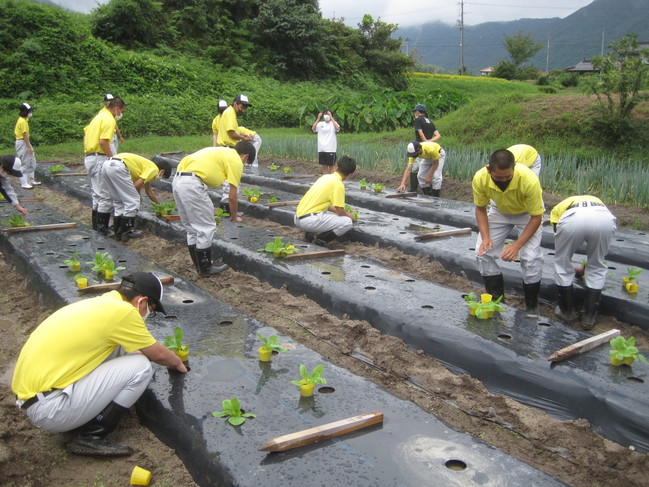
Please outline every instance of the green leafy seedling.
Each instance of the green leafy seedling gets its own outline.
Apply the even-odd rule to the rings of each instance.
[[[240,404],[238,398],[234,397],[231,399],[226,399],[222,401],[223,411],[216,411],[212,412],[212,415],[219,418],[228,417],[228,421],[231,425],[236,426],[243,424],[246,420],[246,418],[255,418],[257,415],[250,413],[243,413],[240,408]]]
[[[276,171],[280,166],[274,163],[270,163],[272,164],[266,167],[272,171]]]
[[[280,346],[278,337],[276,335],[272,335],[266,338],[259,333],[256,333],[257,337],[262,341],[262,345],[260,348],[267,350],[279,352],[288,352],[288,350]]]
[[[640,353],[635,345],[635,337],[630,337],[626,339],[620,335],[609,342],[612,348],[609,352],[611,359],[611,363],[615,362],[614,365],[620,365],[623,363],[630,366],[635,360],[639,360],[648,365],[647,359]]]
[[[50,174],[57,174],[61,172],[64,166],[61,164],[56,164],[58,165],[53,165],[49,167]]]
[[[221,208],[218,208],[215,213],[214,218],[215,222],[217,225],[221,223],[222,219],[222,218],[231,216],[230,215],[230,214],[226,212]]]
[[[637,279],[639,275],[644,270],[637,268],[628,267],[627,270],[627,276],[628,282],[637,282]]]
[[[475,314],[477,318],[483,319],[486,317],[486,313],[498,311],[501,312],[505,310],[499,303],[504,298],[501,296],[494,301],[490,301],[485,303],[476,300],[476,297],[474,293],[469,293],[465,298],[465,304],[470,307],[475,307]],[[473,300],[467,299],[473,294]]]
[[[112,258],[108,258],[104,260],[104,266],[103,268],[105,272],[107,270],[115,273],[121,270],[125,270],[127,268],[123,266],[119,266],[115,267],[115,263],[113,259]]]
[[[184,333],[180,326],[174,326],[174,335],[168,335],[162,344],[172,351],[176,352],[182,349],[185,350],[189,350],[189,346],[183,344]]]
[[[78,253],[76,252],[74,252],[71,258],[67,260],[63,261],[63,264],[71,267],[75,265],[80,265],[80,263],[78,259]]]
[[[347,212],[352,213],[354,222],[356,220],[357,220],[359,215],[359,211],[354,209],[349,205],[345,204],[344,209]]]
[[[299,369],[302,380],[292,380],[292,383],[297,386],[305,385],[310,384],[325,384],[328,382],[321,376],[324,371],[323,365],[319,364],[314,367],[310,374],[305,364],[301,364]]]
[[[359,180],[360,189],[362,190],[366,189],[366,188],[368,184],[367,180],[365,178],[361,178],[363,179]]]
[[[278,201],[278,198],[275,196],[271,196],[273,197],[270,197],[268,201],[269,203],[273,203]]]
[[[24,227],[29,226],[29,225],[30,224],[25,222],[22,215],[17,213],[11,216],[8,220],[3,221],[3,224],[12,228]]]
[[[298,250],[296,247],[289,243],[284,244],[280,237],[276,237],[273,241],[267,242],[265,248],[261,249],[258,249],[258,252],[267,253],[271,253],[276,256],[283,257],[290,255],[297,252]]]
[[[106,267],[106,262],[110,257],[109,252],[101,253],[97,251],[95,254],[95,260],[86,262],[88,264],[93,264],[92,271],[101,273],[105,271]]]
[[[159,204],[151,202],[151,208],[157,216],[161,216],[168,215],[172,214],[175,210],[176,203],[173,201],[171,202],[163,202]]]
[[[375,193],[381,193],[385,186],[383,184],[379,183],[375,183],[372,185],[372,189],[373,189]]]
[[[287,174],[291,172],[293,170],[289,167],[284,167],[283,170],[285,174]]]

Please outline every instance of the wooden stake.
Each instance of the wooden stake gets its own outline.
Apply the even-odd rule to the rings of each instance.
[[[446,237],[450,236],[457,235],[471,234],[472,230],[471,228],[464,228],[460,229],[435,232],[414,236],[415,240],[425,240]]]
[[[298,253],[290,254],[283,258],[286,260],[299,260],[314,259],[335,256],[342,255],[346,254],[344,249],[335,249],[337,250],[318,251],[314,252]]]
[[[379,412],[373,412],[352,417],[301,431],[278,437],[269,441],[260,447],[259,451],[279,452],[338,436],[376,424],[383,422],[383,413]]]
[[[417,194],[417,192],[406,192],[402,193],[398,193],[392,194],[385,196],[385,198],[403,198],[407,197],[416,196]]]
[[[30,231],[51,230],[74,228],[78,227],[76,222],[71,222],[69,223],[50,224],[40,225],[32,225],[28,227],[18,227],[8,228],[4,229],[5,232],[10,233],[26,232]]]
[[[81,173],[80,172],[76,173],[58,173],[50,175],[53,177],[73,177],[86,176],[89,174],[85,173]]]
[[[119,281],[99,284],[86,287],[87,288],[79,289],[77,290],[81,293],[90,293],[108,291],[116,289],[120,286],[121,280]],[[174,276],[165,276],[159,278],[163,285],[169,285],[174,283]]]
[[[20,198],[20,202],[40,202],[44,201],[44,198],[32,197],[28,197],[30,198]],[[1,201],[5,203],[8,201],[6,200],[0,200]]]
[[[270,207],[274,207],[293,206],[297,206],[299,202],[301,201],[297,200],[295,201],[279,201],[271,203],[267,203],[263,206]]]
[[[426,232],[432,232],[440,230],[440,226],[439,225],[435,225],[432,227],[427,227],[411,223],[410,223],[408,227],[409,230],[421,231]]]
[[[620,330],[616,329],[613,329],[608,331],[581,341],[559,350],[551,355],[547,361],[556,362],[562,361],[571,357],[593,349],[603,344],[620,335]]]
[[[176,221],[181,219],[180,215],[164,215],[164,220],[169,221]]]

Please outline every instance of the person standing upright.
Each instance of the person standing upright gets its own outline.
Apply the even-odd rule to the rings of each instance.
[[[30,137],[29,120],[33,114],[33,108],[27,103],[22,103],[19,108],[19,117],[14,128],[15,136],[15,148],[17,156],[21,162],[21,171],[23,175],[20,179],[21,187],[25,189],[32,189],[35,185],[39,185],[42,183],[35,180],[36,159]]]
[[[428,117],[426,113],[426,106],[422,104],[416,104],[413,110],[415,118],[414,122],[415,140],[421,142],[435,142],[442,137],[433,122]],[[411,168],[410,179],[410,185],[409,192],[417,192],[418,182],[417,176],[419,168],[420,161],[418,158],[413,164]]]
[[[322,167],[322,174],[329,174],[334,172],[337,158],[337,138],[336,134],[340,131],[340,126],[334,118],[330,110],[326,109],[319,113],[312,127],[312,131],[317,134],[317,146],[319,163]]]
[[[102,193],[101,182],[101,176],[103,163],[114,154],[111,148],[111,142],[115,133],[117,120],[121,119],[126,108],[125,102],[119,98],[113,98],[108,103],[106,107],[102,108],[99,112],[84,129],[84,165],[90,178],[92,202],[92,224],[94,229],[105,235],[109,234],[110,211],[99,213],[99,201],[103,200],[102,207],[113,206],[109,194]]]

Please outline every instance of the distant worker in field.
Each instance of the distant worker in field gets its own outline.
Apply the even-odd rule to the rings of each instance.
[[[523,285],[526,309],[531,312],[537,312],[543,261],[541,250],[541,224],[544,211],[541,187],[537,176],[524,165],[515,163],[513,154],[509,150],[501,149],[491,154],[488,164],[474,175],[472,183],[476,219],[479,233],[476,245],[477,262],[484,281],[486,292],[497,298],[504,295],[504,278],[496,259],[509,262],[519,259],[523,276]],[[515,227],[519,233],[518,238],[511,244],[504,247],[505,240]],[[492,199],[496,203],[487,212],[487,206]]]
[[[6,155],[4,156],[0,156],[0,193],[10,205],[11,205],[24,217],[28,217],[28,212],[21,206],[9,179],[10,176],[20,178],[24,177],[21,171],[21,159],[12,155]]]
[[[119,124],[116,124],[115,133],[111,141],[111,150],[114,155],[118,152],[118,142],[124,144],[124,139],[119,128]],[[104,104],[106,108],[110,101],[115,98],[111,93],[106,93],[104,97]]]
[[[555,269],[554,276],[558,291],[558,306],[555,311],[558,317],[569,322],[577,318],[573,298],[573,280],[576,273],[571,261],[573,255],[582,244],[586,244],[587,257],[584,273],[584,278],[586,293],[581,319],[582,327],[586,330],[590,330],[595,326],[602,289],[605,283],[608,267],[604,260],[608,251],[610,243],[616,229],[616,219],[600,199],[593,196],[584,195],[570,197],[562,201],[552,209],[550,221],[555,230]]]
[[[33,114],[33,108],[27,103],[22,103],[19,108],[19,116],[14,129],[15,135],[15,148],[17,157],[20,159],[22,176],[20,179],[21,187],[25,189],[32,189],[35,185],[39,185],[42,183],[35,180],[35,170],[37,164],[34,151],[30,137],[29,120]]]
[[[254,131],[238,125],[237,117],[246,113],[248,107],[253,107],[246,95],[240,94],[234,100],[231,106],[227,107],[221,115],[217,135],[217,146],[234,147],[238,141],[247,141],[251,143],[255,149],[255,156],[250,163],[252,167],[258,167],[258,155],[262,142],[260,136]]]
[[[150,272],[136,272],[123,277],[119,288],[97,297],[81,300],[60,308],[43,321],[31,334],[21,351],[13,374],[12,389],[17,397],[16,404],[38,428],[55,433],[75,431],[77,437],[69,444],[70,452],[75,454],[108,457],[131,455],[133,451],[131,447],[111,442],[107,437],[117,426],[123,414],[142,396],[153,376],[152,362],[186,374],[187,368],[176,354],[155,339],[148,330],[144,320],[153,312],[165,313],[162,303],[163,287],[159,279]]]
[[[99,213],[109,213],[114,209],[114,217],[115,239],[123,241],[127,241],[132,238],[137,238],[141,236],[141,232],[134,230],[135,218],[140,206],[140,193],[143,188],[148,197],[156,204],[161,204],[151,186],[151,182],[158,178],[169,178],[172,172],[171,165],[166,161],[162,161],[157,164],[150,160],[138,155],[130,153],[119,153],[106,161],[103,165],[101,179],[102,191],[111,196],[112,206],[101,206],[106,203],[102,200],[99,205]]]
[[[294,221],[296,226],[305,231],[305,240],[323,246],[347,233],[352,227],[354,218],[352,213],[345,211],[345,188],[343,181],[352,175],[356,169],[356,160],[344,155],[338,162],[335,173],[322,175],[311,187],[302,198],[297,207]]]
[[[415,118],[414,122],[415,140],[422,142],[436,142],[442,137],[434,124],[428,116],[426,112],[426,106],[422,104],[416,104],[413,110]],[[419,161],[415,161],[411,167],[409,192],[416,192],[418,187],[417,175],[419,167]]]
[[[329,174],[334,172],[337,156],[337,138],[336,134],[340,131],[340,126],[334,118],[330,110],[326,109],[322,112],[318,113],[317,119],[312,126],[312,131],[317,134],[317,139],[318,161],[322,168],[322,174]]]
[[[412,168],[413,164],[418,164],[419,168],[417,173],[418,183],[421,188],[423,194],[436,197],[440,196],[441,189],[443,178],[443,170],[446,154],[439,144],[435,142],[425,142],[413,141],[407,145],[407,150],[408,164],[404,172],[401,184],[396,191],[404,191],[406,187],[406,183],[412,173]]]
[[[213,120],[212,125],[213,136],[212,139],[212,146],[214,147],[218,146],[218,132],[220,124],[221,116],[222,114],[228,107],[227,101],[223,99],[220,99],[217,104],[217,114]]]
[[[224,147],[207,147],[183,158],[178,166],[172,185],[174,197],[181,220],[187,232],[187,243],[190,256],[201,277],[207,277],[227,270],[228,265],[214,266],[212,259],[212,246],[216,230],[216,224],[214,218],[214,205],[208,193],[209,188],[218,187],[227,179],[230,185],[229,196],[230,220],[234,222],[244,221],[237,215],[238,205],[238,189],[243,171],[243,164],[255,158],[255,148],[249,141],[240,140],[234,148]]]
[[[98,209],[100,200],[104,200],[103,207],[112,207],[112,201],[110,195],[102,192],[101,182],[102,166],[107,159],[114,156],[111,147],[111,142],[115,133],[117,121],[121,119],[126,109],[126,103],[121,99],[115,97],[109,101],[107,106],[101,109],[88,125],[84,129],[84,165],[90,178],[92,202],[92,225],[94,229],[105,235],[109,235],[109,228],[110,212],[100,213]]]
[[[524,165],[529,168],[539,177],[542,166],[542,158],[536,149],[530,145],[520,144],[511,146],[507,150],[513,153],[516,162]]]

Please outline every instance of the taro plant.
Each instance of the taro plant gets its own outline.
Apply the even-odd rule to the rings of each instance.
[[[290,243],[284,243],[280,237],[276,237],[273,241],[266,243],[266,247],[262,249],[258,249],[258,252],[267,253],[272,253],[274,257],[285,257],[294,253],[298,252],[298,249]]]
[[[230,215],[230,214],[226,212],[221,208],[217,208],[214,217],[215,222],[217,225],[221,223],[222,219],[222,218],[231,216]]]
[[[159,217],[172,214],[174,212],[176,204],[173,200],[172,202],[162,202],[159,204],[151,202],[151,208],[154,213]]]
[[[3,224],[12,228],[25,227],[31,226],[30,225],[30,224],[24,221],[23,216],[17,213],[13,215],[7,220],[3,221]]]
[[[618,366],[624,364],[630,366],[634,363],[635,360],[639,360],[647,364],[648,363],[645,357],[640,353],[635,345],[635,337],[630,337],[626,339],[620,335],[609,342],[612,348],[609,352],[611,365]]]
[[[270,163],[272,164],[266,167],[272,171],[276,171],[280,166],[274,163]]]
[[[248,188],[243,190],[243,194],[247,197],[248,201],[254,203],[258,202],[260,198],[263,193],[257,188]]]
[[[78,253],[74,252],[71,258],[64,261],[63,264],[69,266],[72,271],[74,272],[78,272],[81,268],[81,264],[78,259]]]
[[[381,183],[376,183],[372,184],[372,189],[373,189],[375,193],[381,193],[382,191],[385,187],[385,185]]]
[[[629,267],[627,269],[627,276],[623,277],[623,283],[626,290],[631,293],[636,293],[638,290],[638,286],[637,279],[639,275],[642,271],[642,269]]]
[[[368,184],[368,183],[365,178],[363,178],[359,180],[359,185],[361,190],[365,190]]]
[[[321,376],[324,371],[324,366],[320,364],[315,366],[310,373],[305,365],[301,363],[299,370],[301,378],[300,380],[292,380],[292,383],[297,386],[310,385],[321,384],[325,384],[328,382]]]
[[[349,205],[345,204],[344,209],[347,212],[351,213],[353,216],[353,220],[355,221],[357,220],[359,215],[359,211],[354,209]]]
[[[100,273],[100,274],[104,272],[106,268],[106,263],[110,258],[109,252],[102,253],[97,251],[95,254],[95,258],[94,261],[89,261],[85,263],[89,264],[93,264],[92,271]]]
[[[222,401],[223,411],[216,411],[212,412],[212,415],[219,418],[228,417],[228,421],[231,425],[236,426],[242,425],[246,420],[248,418],[255,418],[257,415],[250,413],[245,413],[241,410],[238,398],[234,397],[231,399],[226,399]]]
[[[49,167],[50,174],[57,174],[61,172],[64,166],[61,164],[57,164]]]

